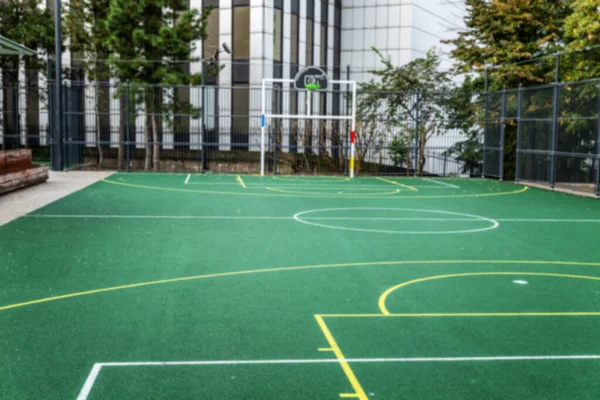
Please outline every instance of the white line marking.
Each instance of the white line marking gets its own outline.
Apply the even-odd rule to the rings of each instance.
[[[352,220],[379,221],[463,221],[488,222],[488,220],[479,219],[473,218],[411,218],[375,217],[307,217],[303,220],[342,220],[340,221],[348,220]]]
[[[176,219],[189,220],[218,220],[222,219],[229,220],[292,220],[292,217],[262,216],[171,216],[149,215],[73,215],[32,214],[25,216],[32,218],[60,218],[68,219],[72,218],[75,219],[79,218],[84,219],[160,219],[171,219],[178,220]]]
[[[217,360],[195,361],[171,361],[137,362],[109,362],[94,364],[104,367],[125,367],[148,366],[175,366],[198,365],[258,365],[281,364],[313,364],[346,362],[357,363],[414,362],[430,362],[485,361],[516,361],[539,360],[573,360],[600,359],[600,355],[545,355],[543,356],[486,356],[464,357],[410,357],[388,358],[357,358],[337,359],[333,358],[313,359],[272,359],[250,360]]]
[[[578,223],[600,223],[600,219],[497,219],[497,221],[508,222],[524,222],[555,223],[565,222]]]
[[[230,220],[291,220],[295,219],[294,217],[278,216],[193,216],[185,215],[181,216],[171,215],[113,215],[59,214],[31,214],[24,216],[30,218],[46,218],[69,219],[85,218],[94,219],[180,219],[217,220],[221,219]],[[384,217],[307,217],[303,220],[370,220],[393,221],[487,221],[487,219],[471,218],[406,218]],[[513,219],[491,218],[489,219],[500,222],[523,222],[546,223],[600,223],[600,219]]]
[[[430,178],[422,177],[421,179],[441,185],[456,189],[460,189],[460,187],[452,184],[447,183],[440,181],[435,180]]]
[[[289,364],[293,365],[308,364],[333,364],[342,362],[355,363],[416,363],[439,362],[473,362],[496,361],[538,361],[561,360],[600,360],[600,355],[548,355],[544,356],[492,356],[470,357],[423,357],[401,358],[359,358],[337,359],[274,359],[252,360],[222,360],[188,361],[124,362],[117,362],[95,363],[84,384],[76,400],[87,400],[102,367],[133,367],[156,366],[203,366],[226,365],[274,365]]]
[[[527,285],[528,283],[528,281],[522,280],[513,280],[513,284],[514,283],[522,285]]]
[[[91,391],[103,365],[102,363],[96,363],[93,367],[84,384],[76,400],[86,400],[88,397]]]
[[[188,174],[186,179],[184,183],[184,184],[188,184],[189,181],[191,177],[191,174]]]
[[[491,230],[498,227],[499,223],[492,219],[476,215],[438,210],[417,209],[405,208],[389,208],[367,207],[353,207],[351,208],[341,208],[319,209],[304,211],[294,215],[295,220],[302,223],[319,227],[340,230],[375,233],[417,235],[459,234],[481,232]],[[303,215],[324,212],[331,212],[334,211],[400,211],[417,212],[438,214],[465,217],[472,218],[471,221],[484,221],[491,224],[482,228],[461,230],[441,231],[405,231],[385,230],[362,228],[355,228],[332,225],[321,224],[309,221],[299,217]]]

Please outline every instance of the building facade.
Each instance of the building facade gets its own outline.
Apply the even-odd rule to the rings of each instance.
[[[214,74],[205,74],[205,87],[164,89],[171,91],[165,100],[176,91],[178,98],[203,111],[203,118],[179,117],[175,124],[163,119],[160,135],[163,149],[172,149],[179,146],[197,151],[207,144],[221,151],[235,150],[237,146],[254,152],[259,149],[261,114],[260,87],[263,78],[293,78],[302,66],[318,65],[333,79],[347,79],[362,82],[372,78],[368,71],[382,67],[372,48],[376,48],[395,64],[401,65],[424,55],[432,47],[436,47],[447,69],[450,65],[446,47],[440,40],[452,38],[463,25],[464,5],[458,0],[189,0],[189,7],[198,9],[213,7],[208,19],[206,40],[196,44],[193,58],[204,60],[186,65],[190,73],[206,72],[210,66],[219,66]],[[74,140],[85,141],[85,147],[95,147],[99,139],[112,147],[117,147],[122,130],[120,116],[123,103],[118,97],[116,86],[99,89],[85,77],[79,63],[83,55],[63,53],[63,64],[76,80],[85,82],[86,86],[69,99],[66,122],[78,129],[68,129],[69,133],[82,131]],[[333,86],[331,93],[312,94],[309,102],[306,94],[284,85],[269,89],[267,107],[272,113],[293,115],[304,114],[337,115],[347,113],[349,105],[341,92],[347,88]],[[18,93],[20,104],[39,103],[39,117],[33,117],[35,107],[28,106],[29,111],[20,114],[19,133],[26,136],[29,131],[39,132],[40,144],[47,144],[49,135],[48,96],[33,97],[31,90]],[[289,132],[300,125],[296,119],[276,121],[278,131],[288,132],[281,138],[282,151],[308,152],[317,139],[311,131],[319,130],[318,124],[302,125],[304,138],[294,138]],[[142,104],[135,107],[137,115],[132,138],[138,148],[144,148],[147,117]],[[48,87],[43,74],[38,74],[38,88]],[[0,92],[0,102],[8,105],[8,92]],[[7,128],[5,124],[0,127],[0,143]],[[54,0],[47,0],[46,7],[53,8]],[[22,70],[20,81],[26,81]],[[327,138],[327,146],[334,139]],[[223,44],[232,51],[225,51]]]

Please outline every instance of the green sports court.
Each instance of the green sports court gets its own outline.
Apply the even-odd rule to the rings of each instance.
[[[600,206],[596,200],[484,179],[463,179],[376,177],[279,176],[119,173],[0,227],[0,338],[0,399],[338,399],[596,399],[600,397],[600,260],[599,256]]]

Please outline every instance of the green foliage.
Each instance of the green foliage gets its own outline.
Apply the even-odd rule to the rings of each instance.
[[[391,143],[388,150],[391,159],[395,166],[400,166],[408,164],[408,159],[409,145],[406,141],[406,139],[400,136],[396,136]]]
[[[489,65],[489,88],[493,93],[489,97],[488,118],[495,119],[499,116],[501,95],[497,92],[504,86],[515,89],[521,84],[525,87],[553,82],[555,78],[555,52],[581,50],[600,44],[599,0],[466,0],[467,12],[465,20],[467,28],[458,34],[458,38],[445,42],[453,45],[452,55],[456,62],[456,71],[468,74],[469,78],[464,82],[463,91],[483,92],[484,86],[484,67]],[[576,93],[562,95],[560,108],[563,117],[575,119],[562,122],[559,139],[564,148],[576,148],[578,144],[590,142],[588,137],[592,131],[585,125],[589,122],[576,118],[594,116],[587,110],[586,105],[595,104],[589,97],[597,96],[597,90],[593,86],[577,88]],[[600,77],[600,49],[593,49],[583,52],[569,53],[561,56],[560,80],[569,81]],[[516,115],[516,95],[508,95],[505,147],[505,176],[510,179],[515,169],[516,133],[515,122],[510,117]],[[529,91],[523,99],[522,110],[531,118],[549,118],[552,114],[552,88],[545,90]],[[480,145],[478,135],[472,130],[467,140],[457,144],[449,151],[460,158],[470,158]],[[472,109],[470,114],[480,120],[483,116],[483,108],[478,111]],[[535,123],[530,126],[534,130],[548,129]]]
[[[600,2],[597,0],[572,0],[570,6],[571,13],[565,20],[564,28],[569,50],[580,50],[588,48],[593,48],[584,53],[574,61],[574,65],[570,69],[570,80],[580,80],[595,77],[600,77],[600,48],[595,48],[600,45]]]
[[[506,65],[502,68],[490,70],[490,90],[500,90],[504,84],[508,87],[517,87],[521,82],[524,86],[553,81],[553,59],[545,58],[537,62],[525,63],[521,62],[553,53],[564,48],[563,32],[565,18],[570,14],[569,0],[465,0],[467,11],[465,21],[467,28],[459,33],[457,38],[445,42],[453,45],[452,56],[457,61],[456,70],[461,73],[477,72],[481,75],[484,65]]]
[[[0,34],[29,48],[41,50],[52,54],[54,46],[54,31],[51,10],[47,9],[41,9],[41,0],[7,0],[0,3]],[[26,57],[27,69],[45,71],[44,67],[45,63],[41,57]],[[0,57],[0,68],[17,69],[17,63],[18,57],[12,56]]]
[[[206,22],[210,9],[199,10],[195,9],[187,10],[187,0],[143,0],[136,2],[128,0],[110,0],[110,7],[105,23],[109,34],[106,40],[107,45],[111,50],[111,66],[120,80],[150,84],[165,84],[172,85],[189,84],[193,81],[197,81],[197,74],[191,74],[181,65],[180,60],[198,61],[198,58],[191,58],[197,42],[206,38]]]
[[[448,116],[457,112],[454,108],[453,93],[455,89],[451,72],[440,70],[440,58],[432,48],[424,58],[419,58],[401,66],[395,66],[378,51],[373,49],[380,58],[384,68],[370,72],[377,78],[360,85],[362,94],[357,103],[357,117],[360,122],[357,132],[357,158],[359,165],[363,162],[367,148],[379,149],[388,138],[393,137],[392,148],[396,150],[391,155],[393,163],[404,163],[408,169],[415,163],[410,161],[411,154],[407,147],[414,146],[420,149],[417,155],[417,172],[422,174],[425,163],[424,149],[428,141],[439,131],[449,127]]]

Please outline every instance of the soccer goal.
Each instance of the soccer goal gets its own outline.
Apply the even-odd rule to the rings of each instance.
[[[355,138],[356,120],[356,90],[357,86],[356,81],[344,80],[330,80],[325,72],[321,69],[317,67],[312,66],[301,69],[296,75],[295,79],[265,78],[262,81],[261,94],[261,118],[260,171],[261,176],[264,176],[265,168],[265,138],[266,125],[270,120],[278,118],[282,119],[309,120],[351,120],[350,145],[349,174],[350,179],[354,177]],[[303,115],[295,114],[272,114],[266,112],[266,92],[268,84],[278,84],[289,84],[299,91],[320,92],[327,91],[330,84],[350,85],[352,92],[352,110],[351,115],[312,115],[309,103],[307,114]],[[308,102],[312,96],[307,96]]]

